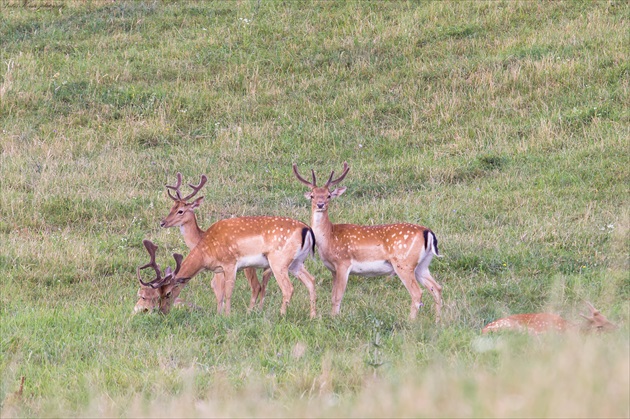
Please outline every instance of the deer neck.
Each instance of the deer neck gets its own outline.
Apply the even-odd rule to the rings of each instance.
[[[190,220],[180,225],[180,231],[184,238],[187,247],[191,250],[196,247],[199,242],[204,234],[204,230],[200,229],[197,223],[196,217],[194,215]]]
[[[182,281],[182,285],[180,287],[186,284],[189,280],[206,267],[207,264],[205,258],[205,249],[200,248],[204,246],[198,246],[193,248],[190,252],[184,259],[181,265],[180,271],[176,274],[174,279],[176,283],[180,280]]]
[[[313,231],[317,245],[319,249],[326,249],[330,240],[332,236],[333,225],[330,220],[328,214],[328,210],[324,211],[312,211],[311,228]]]

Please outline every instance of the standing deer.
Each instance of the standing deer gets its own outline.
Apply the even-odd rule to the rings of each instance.
[[[137,269],[138,280],[143,287],[140,291],[148,293],[153,292],[159,302],[161,312],[165,314],[169,312],[174,300],[178,297],[182,286],[203,269],[215,272],[215,293],[217,297],[217,308],[219,312],[230,313],[231,299],[237,271],[247,267],[271,268],[284,296],[280,313],[284,315],[293,292],[293,286],[288,275],[290,273],[297,277],[309,290],[311,319],[316,316],[316,301],[315,280],[304,266],[304,261],[311,253],[315,244],[315,238],[311,229],[305,224],[293,219],[281,217],[259,216],[224,219],[213,224],[202,234],[198,243],[185,258],[174,253],[176,264],[175,272],[167,268],[163,275],[155,261],[156,246],[147,239],[143,242],[151,258],[151,262]],[[141,280],[140,270],[152,266],[156,272],[156,278],[148,283]],[[136,305],[146,301],[141,298]]]
[[[429,264],[434,256],[439,256],[436,237],[430,229],[409,223],[368,226],[348,224],[332,224],[328,215],[328,207],[330,200],[343,194],[347,188],[342,187],[330,190],[344,179],[349,170],[348,164],[344,162],[343,173],[334,180],[334,170],[324,186],[318,188],[315,174],[312,169],[312,182],[306,180],[298,172],[297,165],[293,163],[293,171],[298,180],[309,187],[310,191],[305,193],[305,197],[311,200],[311,227],[315,235],[319,255],[324,264],[333,273],[332,314],[337,315],[340,311],[341,302],[347,285],[349,275],[368,276],[379,276],[396,274],[401,280],[411,296],[410,318],[414,319],[421,304],[422,292],[418,282],[430,290],[435,302],[436,321],[439,321],[442,303],[441,291],[442,287],[434,280],[429,271]]]
[[[607,331],[616,329],[618,327],[612,323],[589,302],[586,303],[590,311],[590,315],[579,314],[588,321],[583,325],[577,325],[566,320],[557,314],[549,313],[539,313],[517,314],[496,320],[488,324],[482,329],[482,333],[486,334],[490,332],[504,331],[508,330],[513,331],[526,332],[533,335],[537,335],[548,332],[565,332],[571,330],[594,331]]]
[[[201,239],[205,231],[201,229],[198,225],[194,210],[200,206],[203,201],[203,197],[199,197],[194,202],[189,202],[201,189],[207,181],[207,177],[203,174],[198,185],[188,184],[194,191],[183,198],[180,189],[182,181],[182,175],[178,171],[176,185],[166,185],[168,196],[175,201],[167,217],[162,220],[160,225],[164,228],[175,227],[179,227],[188,248],[192,250]],[[266,292],[266,287],[271,275],[271,269],[266,269],[263,273],[262,286],[260,283],[256,274],[256,268],[246,267],[243,271],[250,285],[252,292],[248,311],[251,311],[260,297],[259,308],[262,309]],[[211,283],[215,294],[221,290],[215,290],[215,286],[219,286],[213,277]],[[172,189],[175,195],[171,194]]]

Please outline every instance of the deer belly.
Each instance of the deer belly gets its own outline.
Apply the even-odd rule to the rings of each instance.
[[[350,274],[362,276],[381,276],[390,275],[395,272],[390,262],[383,260],[380,261],[371,261],[367,262],[353,261],[351,265]]]
[[[257,255],[253,255],[247,256],[240,258],[237,262],[237,269],[245,268],[248,267],[265,268],[269,267],[269,263],[267,258],[262,253]]]

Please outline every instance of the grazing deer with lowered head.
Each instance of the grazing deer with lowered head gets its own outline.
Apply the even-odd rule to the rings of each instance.
[[[137,294],[138,300],[133,309],[133,313],[149,312],[159,306],[159,302],[161,297],[160,290],[149,287],[141,286]],[[197,307],[190,303],[186,302],[177,296],[173,303],[173,307],[183,307],[187,306],[196,310]]]
[[[144,245],[151,257],[151,261],[147,264],[137,268],[137,277],[140,283],[140,288],[137,294],[139,299],[135,305],[133,311],[135,313],[151,311],[156,308],[160,308],[161,300],[167,298],[166,293],[172,291],[162,287],[152,287],[144,283],[140,275],[141,269],[152,267],[156,270],[158,278],[162,278],[162,273],[155,260],[155,253],[158,247],[149,240],[143,240]],[[178,297],[179,293],[172,298],[172,306],[176,307],[185,305],[183,300]],[[176,271],[179,270],[183,256],[180,254],[173,253],[176,263]],[[168,266],[164,273],[166,277],[173,274],[172,269]]]
[[[160,225],[164,228],[175,227],[179,227],[188,248],[192,250],[201,239],[205,231],[201,229],[198,225],[194,210],[200,206],[203,201],[203,197],[200,197],[193,201],[189,202],[199,191],[207,181],[207,177],[202,174],[200,183],[197,185],[188,184],[194,191],[183,198],[180,189],[182,181],[182,175],[178,171],[176,185],[166,185],[168,196],[175,201],[167,217],[162,220]],[[262,309],[266,292],[266,287],[271,275],[271,269],[266,269],[263,273],[262,286],[256,274],[256,269],[249,267],[242,269],[250,285],[252,292],[248,311],[252,310],[259,298],[259,308]],[[216,286],[214,278],[211,283],[213,288]],[[175,195],[171,194],[172,189]]]
[[[577,325],[566,320],[560,316],[552,313],[539,313],[517,314],[496,320],[486,325],[482,330],[483,334],[500,331],[513,331],[526,332],[533,335],[549,332],[564,332],[572,330],[591,331],[607,331],[616,329],[618,327],[612,323],[590,303],[586,302],[590,311],[590,315],[579,314],[588,321],[582,325]]]
[[[345,191],[345,187],[331,189],[345,178],[350,168],[345,161],[342,174],[335,180],[333,171],[325,185],[318,188],[314,171],[312,170],[312,181],[305,180],[298,172],[297,165],[293,163],[293,171],[298,180],[308,186],[310,191],[305,194],[306,198],[311,200],[311,227],[315,235],[319,255],[325,266],[333,273],[332,314],[337,315],[340,311],[341,302],[347,285],[349,275],[368,276],[379,276],[396,274],[401,280],[411,296],[410,318],[414,319],[421,304],[422,292],[418,282],[429,289],[435,301],[436,321],[439,321],[442,306],[441,287],[433,278],[429,271],[429,264],[434,256],[439,256],[436,237],[430,229],[421,226],[408,223],[368,226],[349,224],[333,224],[328,217],[328,207],[331,199],[341,196]]]
[[[151,258],[151,262],[138,268],[137,275],[143,290],[152,289],[158,300],[161,312],[165,314],[169,312],[174,300],[178,297],[182,287],[194,276],[202,270],[209,270],[215,272],[214,287],[219,312],[230,313],[231,299],[237,271],[247,267],[262,268],[271,268],[283,294],[281,312],[284,316],[293,292],[293,286],[288,275],[290,273],[298,278],[309,290],[311,319],[316,316],[316,301],[315,280],[304,266],[304,261],[311,253],[315,244],[315,238],[311,229],[306,224],[289,218],[264,216],[223,219],[215,223],[203,233],[198,243],[185,258],[174,253],[177,268],[173,271],[167,268],[163,275],[155,262],[155,252],[158,247],[148,240],[143,242]],[[140,270],[151,266],[156,272],[156,279],[145,283],[140,276]]]

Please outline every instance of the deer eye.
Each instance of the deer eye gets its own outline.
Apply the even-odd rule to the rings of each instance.
[[[331,194],[328,194],[328,199],[331,199]]]
[[[184,210],[181,209],[176,213],[180,215],[184,213]]]

